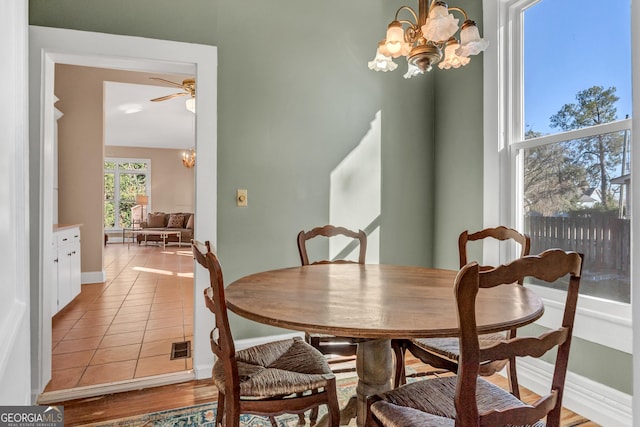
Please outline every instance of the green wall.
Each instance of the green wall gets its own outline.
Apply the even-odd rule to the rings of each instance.
[[[406,81],[402,77],[404,63],[394,73],[374,73],[365,68],[396,9],[407,2],[395,0],[217,0],[30,0],[30,24],[163,39],[218,46],[219,58],[218,103],[218,249],[227,282],[252,272],[298,264],[294,237],[299,230],[328,222],[329,212],[329,173],[360,142],[378,110],[382,116],[382,185],[380,223],[380,262],[457,268],[457,235],[464,229],[482,228],[482,55],[462,69],[443,72],[437,71]],[[571,370],[627,393],[631,393],[631,376],[601,378],[598,360],[615,360],[631,373],[631,356],[576,339],[572,352]],[[237,339],[274,333],[272,328],[233,317],[232,326]],[[481,24],[481,1],[461,0],[456,2]],[[233,205],[236,188],[249,189],[249,207],[241,210]]]
[[[34,0],[30,1],[30,24],[214,45],[218,47],[218,232],[217,247],[227,283],[252,272],[300,264],[295,239],[298,231],[329,222],[330,173],[361,141],[379,111],[381,115],[382,189],[379,218],[380,262],[429,265],[432,259],[433,187],[433,74],[406,81],[402,77],[406,65],[401,64],[395,73],[375,73],[366,68],[400,0],[299,1],[283,0],[186,1],[164,0]],[[274,333],[271,327],[232,317],[234,336],[239,339]],[[235,189],[248,188],[249,208],[235,207]]]
[[[434,253],[434,266],[442,268],[459,268],[459,263],[457,242],[459,234],[464,230],[475,231],[482,228],[483,197],[482,193],[483,175],[483,89],[482,76],[483,54],[473,56],[468,65],[459,69],[436,73],[435,97],[436,101],[435,118],[436,123],[435,144],[436,161],[435,166],[435,212],[434,247],[439,249]],[[471,19],[476,20],[481,31],[482,4],[478,1],[461,1],[455,4],[465,9]],[[477,257],[482,255],[476,252]]]

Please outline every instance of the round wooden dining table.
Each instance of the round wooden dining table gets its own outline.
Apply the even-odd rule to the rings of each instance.
[[[294,330],[328,334],[337,336],[359,338],[356,361],[357,380],[356,397],[343,410],[340,424],[346,424],[350,418],[357,414],[357,426],[364,426],[367,396],[388,390],[392,387],[393,361],[390,338],[449,337],[458,335],[458,322],[453,286],[457,271],[410,266],[375,264],[319,264],[267,271],[245,276],[231,283],[225,290],[227,305],[230,310],[241,316],[261,323]],[[523,326],[540,318],[544,310],[543,302],[536,294],[523,286],[512,284],[489,289],[481,289],[478,294],[476,308],[478,331],[484,333],[502,331]]]

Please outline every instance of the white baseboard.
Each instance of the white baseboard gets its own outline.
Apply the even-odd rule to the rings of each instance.
[[[562,406],[604,427],[621,427],[632,426],[632,396],[596,382],[580,375],[568,372],[566,379]],[[546,395],[549,391],[550,381],[553,371],[553,365],[538,359],[527,358],[518,360],[517,373],[520,385],[540,395]]]
[[[300,337],[304,338],[304,332],[295,332],[293,333],[261,337],[251,338],[234,341],[236,351],[257,345],[280,340],[289,339],[296,337]],[[194,370],[196,379],[200,379],[211,378],[212,374],[212,364],[202,364],[194,366]]]
[[[81,275],[81,284],[104,283],[106,280],[106,272],[102,271],[97,271],[99,272],[82,272]]]

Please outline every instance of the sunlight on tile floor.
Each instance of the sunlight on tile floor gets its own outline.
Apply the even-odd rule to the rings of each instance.
[[[192,369],[192,358],[170,359],[172,342],[193,341],[193,260],[189,246],[169,245],[164,251],[161,246],[143,246],[114,243],[105,247],[105,267],[107,278],[106,283],[84,284],[79,296],[53,318],[52,342],[52,379],[44,391],[60,390]]]

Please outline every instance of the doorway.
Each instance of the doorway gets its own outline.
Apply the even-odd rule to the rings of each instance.
[[[37,280],[31,299],[31,307],[37,307],[32,316],[32,350],[36,353],[32,359],[33,385],[36,396],[40,395],[51,378],[51,331],[50,282],[53,267],[46,261],[52,259],[51,252],[53,215],[52,202],[54,166],[54,72],[56,64],[64,64],[166,74],[195,75],[204,96],[197,97],[196,146],[199,164],[206,164],[207,168],[195,168],[196,195],[194,232],[215,239],[216,209],[216,118],[217,52],[216,47],[141,38],[32,26],[30,32],[30,105],[31,165],[38,165],[31,172],[30,204],[35,215],[30,219],[32,247],[37,248],[37,256],[32,256],[31,275],[33,281]],[[209,376],[212,357],[209,353],[206,338],[211,325],[204,308],[195,306],[194,315],[193,369],[190,374],[197,379]],[[82,245],[102,246],[103,232],[83,234]],[[110,388],[110,392],[139,388],[142,384],[119,384]],[[206,278],[195,275],[194,300],[199,294],[199,282],[206,283]],[[84,228],[88,226],[96,218],[86,218]],[[207,193],[197,182],[206,183]],[[104,394],[106,390],[98,390],[93,394]],[[208,217],[207,222],[197,220]],[[155,379],[159,384],[163,379]],[[89,275],[97,273],[89,271]]]

